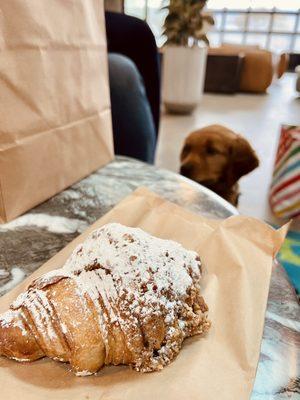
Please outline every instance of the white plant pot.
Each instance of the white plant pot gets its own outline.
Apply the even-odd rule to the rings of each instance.
[[[207,47],[203,42],[204,45],[191,47],[177,46],[165,46],[163,56],[163,76],[162,99],[167,111],[179,113],[191,113],[199,103],[203,94],[203,89],[206,69]]]

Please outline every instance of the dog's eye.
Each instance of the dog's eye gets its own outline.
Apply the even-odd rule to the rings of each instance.
[[[219,151],[211,146],[208,146],[206,150],[206,153],[209,155],[215,155],[219,153]]]
[[[182,155],[183,157],[187,155],[190,151],[191,150],[191,146],[187,144],[186,144],[183,149],[182,151]]]

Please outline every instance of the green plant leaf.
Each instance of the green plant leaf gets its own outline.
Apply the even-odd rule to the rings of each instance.
[[[214,18],[210,15],[203,15],[203,21],[205,21],[211,25],[215,25],[215,23]]]
[[[190,38],[196,41],[201,40],[208,44],[208,41],[205,30],[203,29],[204,25],[203,26],[204,21],[213,26],[214,22],[213,17],[202,12],[208,0],[170,0],[168,5],[161,8],[165,10],[167,9],[169,12],[165,19],[163,29],[164,27],[163,33],[167,38],[166,44],[177,44],[187,46]]]

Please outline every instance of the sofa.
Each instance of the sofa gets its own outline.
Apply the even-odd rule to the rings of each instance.
[[[243,59],[239,74],[239,80],[238,91],[256,93],[264,93],[270,85],[275,77],[280,78],[286,70],[288,66],[288,56],[284,54],[277,55],[267,50],[263,49],[258,46],[246,46],[230,44],[223,44],[222,46],[209,48],[208,57],[213,56],[223,56],[225,61],[226,56],[239,56]]]

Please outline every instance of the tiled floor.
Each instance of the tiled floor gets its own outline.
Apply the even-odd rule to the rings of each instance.
[[[179,154],[185,137],[193,130],[214,123],[222,124],[245,136],[255,149],[260,159],[260,167],[240,180],[240,187],[241,195],[239,205],[239,212],[271,222],[276,223],[269,210],[267,197],[281,124],[295,124],[300,125],[300,99],[295,89],[295,74],[286,74],[281,80],[273,83],[266,94],[260,95],[241,94],[233,95],[223,95],[205,94],[201,103],[192,116],[163,115],[162,120],[156,160],[156,165],[165,168],[175,171],[179,170]]]

